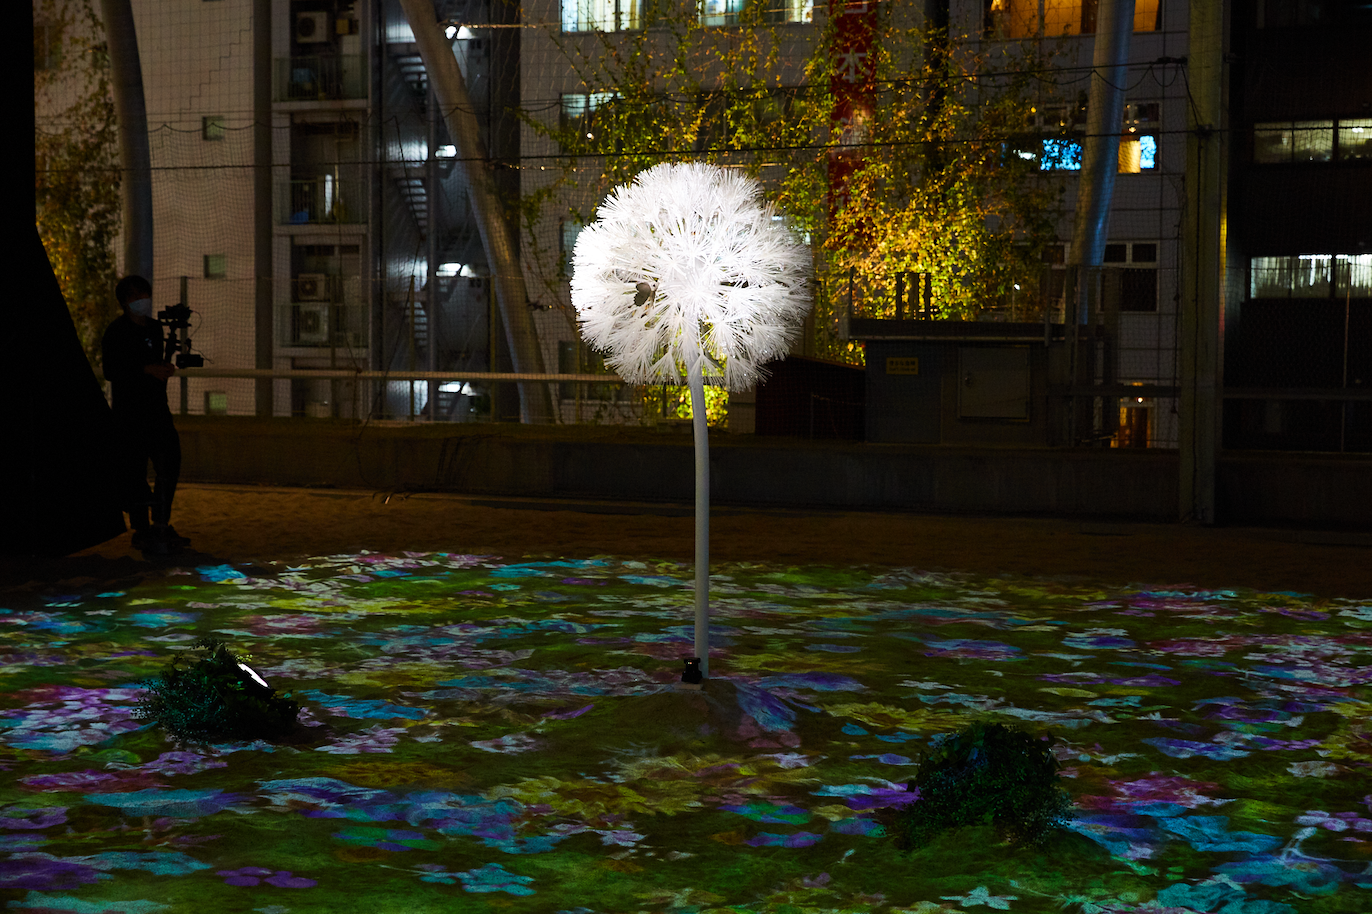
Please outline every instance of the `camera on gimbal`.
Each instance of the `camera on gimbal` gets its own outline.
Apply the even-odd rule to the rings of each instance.
[[[157,316],[158,321],[167,328],[168,332],[164,357],[164,361],[173,362],[177,368],[196,368],[204,366],[204,356],[192,352],[187,332],[192,311],[189,306],[183,303],[178,303],[159,312]]]

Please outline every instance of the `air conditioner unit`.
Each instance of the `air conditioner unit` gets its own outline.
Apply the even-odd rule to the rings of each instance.
[[[295,23],[295,37],[297,42],[302,44],[327,42],[330,38],[329,31],[329,15],[327,11],[297,12]]]
[[[303,273],[296,277],[296,300],[301,301],[329,301],[329,286],[327,274]]]
[[[293,345],[323,345],[328,343],[330,335],[329,316],[329,306],[325,304],[297,304],[292,306],[291,323],[291,341]]]

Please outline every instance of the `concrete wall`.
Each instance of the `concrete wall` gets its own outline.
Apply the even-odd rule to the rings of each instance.
[[[186,481],[449,491],[483,495],[689,502],[693,496],[693,449],[689,433],[636,428],[580,427],[542,428],[512,425],[354,425],[324,421],[179,417]],[[1175,452],[1156,451],[977,448],[835,442],[711,434],[711,498],[716,504],[1052,515],[1168,521],[1176,519],[1178,462]],[[1372,461],[1362,457],[1271,454],[1229,455],[1221,459],[1219,485],[1224,522],[1372,529]]]

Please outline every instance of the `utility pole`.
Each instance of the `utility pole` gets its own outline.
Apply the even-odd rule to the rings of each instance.
[[[1226,153],[1225,56],[1227,3],[1195,0],[1190,5],[1189,49],[1186,74],[1191,102],[1187,109],[1186,207],[1184,220],[1181,281],[1179,517],[1184,522],[1208,525],[1215,523],[1215,487],[1221,413],[1222,344],[1221,327],[1224,262],[1225,159]]]

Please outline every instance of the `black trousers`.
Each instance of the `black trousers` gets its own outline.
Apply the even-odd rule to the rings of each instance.
[[[181,466],[181,451],[179,437],[169,415],[162,417],[118,417],[122,438],[125,509],[129,515],[131,527],[136,531],[147,529],[152,524],[168,524]],[[148,466],[150,462],[155,475],[154,487],[148,485]]]

